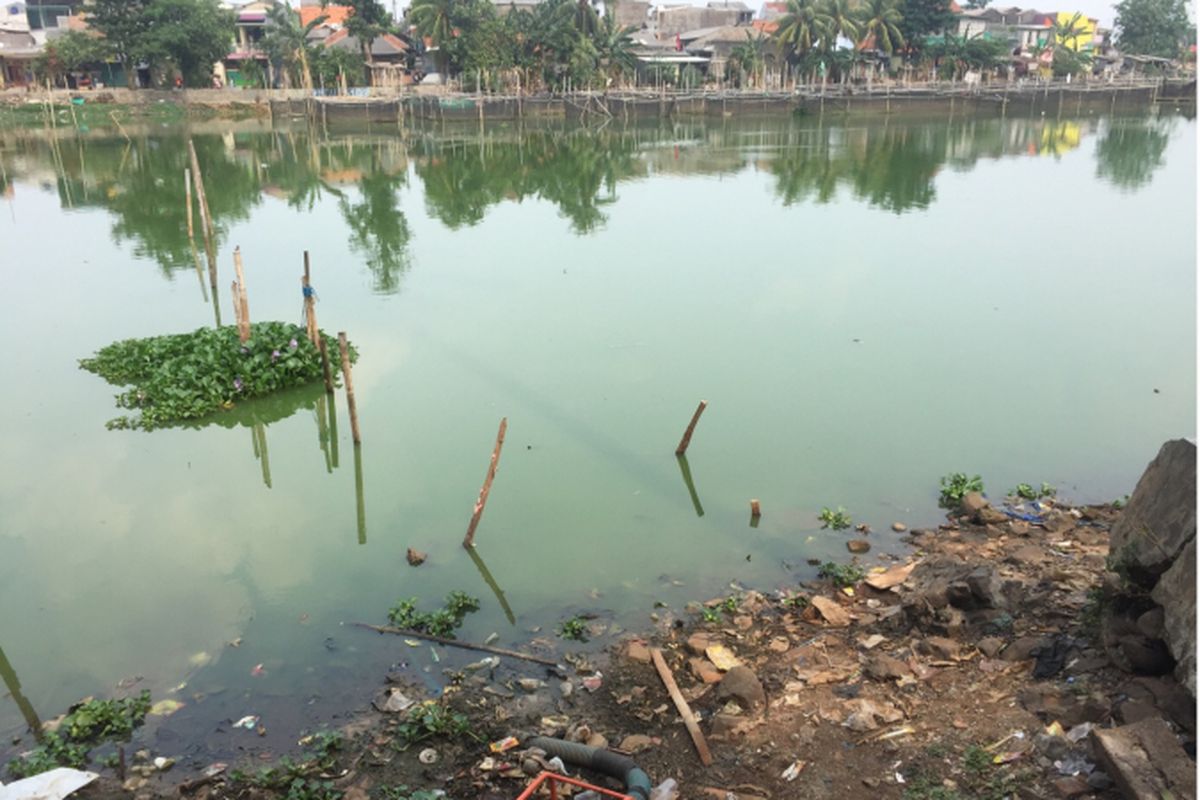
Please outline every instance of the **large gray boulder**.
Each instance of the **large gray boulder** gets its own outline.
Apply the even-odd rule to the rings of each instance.
[[[1197,672],[1196,651],[1196,598],[1197,564],[1196,542],[1194,537],[1180,554],[1171,568],[1164,573],[1152,593],[1152,599],[1163,607],[1164,638],[1176,661],[1175,676],[1195,697]]]
[[[1152,587],[1159,576],[1168,570],[1196,534],[1196,445],[1192,442],[1181,439],[1166,442],[1142,475],[1121,517],[1113,527],[1110,536],[1110,565],[1118,572],[1147,588]]]

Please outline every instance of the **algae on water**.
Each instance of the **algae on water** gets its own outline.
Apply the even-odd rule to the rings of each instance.
[[[241,344],[236,327],[202,328],[192,332],[118,341],[103,348],[92,358],[80,359],[80,367],[100,376],[113,385],[132,387],[116,396],[116,406],[139,413],[115,418],[107,423],[108,429],[136,429],[151,430],[200,418],[232,407],[238,402],[322,379],[320,350],[306,337],[304,328],[295,324],[267,321],[252,324],[250,340]],[[337,374],[338,344],[334,338],[323,333],[335,378]],[[356,360],[356,352],[350,348],[351,361]]]

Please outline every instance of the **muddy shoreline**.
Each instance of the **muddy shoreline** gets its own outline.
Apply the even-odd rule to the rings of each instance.
[[[448,797],[516,797],[530,777],[549,763],[543,752],[501,743],[507,737],[553,736],[628,753],[657,783],[677,780],[683,798],[877,797],[925,800],[964,798],[1122,796],[1090,745],[1094,730],[1146,720],[1161,721],[1195,758],[1195,701],[1169,674],[1172,662],[1117,666],[1121,642],[1110,621],[1137,604],[1109,569],[1109,532],[1123,512],[1115,506],[1075,506],[1043,500],[1033,516],[1026,504],[993,507],[985,501],[933,528],[904,531],[912,553],[875,569],[809,581],[770,595],[743,588],[680,609],[654,608],[652,628],[634,634],[593,619],[588,631],[604,650],[578,648],[547,634],[521,648],[560,663],[553,669],[514,659],[482,657],[448,671],[445,695],[434,700],[409,670],[399,669],[360,691],[373,705],[350,714],[335,747],[314,750],[314,738],[296,730],[291,754],[249,750],[241,761],[206,766],[194,760],[162,773],[152,766],[155,756],[173,756],[160,741],[129,761],[123,778],[112,768],[80,797],[161,796],[267,798],[296,796],[280,778],[280,763],[314,784],[298,795],[309,800],[399,800],[420,789],[445,791]],[[714,760],[705,768],[651,661],[651,651],[658,648],[696,716]],[[412,722],[423,702],[437,724]],[[846,542],[880,535],[847,529]],[[618,789],[610,780],[585,770],[584,777]],[[391,636],[398,652],[413,644]]]

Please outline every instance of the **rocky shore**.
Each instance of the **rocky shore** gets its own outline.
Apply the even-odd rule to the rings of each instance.
[[[913,800],[1092,797],[1195,798],[1195,444],[1179,441],[1166,444],[1124,509],[1057,502],[995,504],[972,492],[938,529],[911,530],[912,555],[887,567],[842,572],[775,595],[738,590],[686,610],[659,609],[653,632],[621,639],[600,655],[559,652],[557,669],[509,659],[485,658],[456,672],[442,698],[427,701],[403,673],[387,676],[370,711],[338,733],[313,742],[284,762],[216,766],[177,785],[151,768],[152,752],[121,779],[109,777],[77,793],[77,797],[287,798],[291,800],[416,800],[420,798],[515,798],[542,769],[580,771],[527,744],[533,736],[550,736],[626,753],[662,787],[662,798],[901,798]],[[697,720],[712,763],[705,765],[653,662],[657,650]],[[582,777],[619,790],[614,781],[585,769]]]

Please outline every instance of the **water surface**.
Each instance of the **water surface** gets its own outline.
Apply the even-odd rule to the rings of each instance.
[[[846,560],[845,534],[819,530],[818,511],[839,505],[875,530],[871,557],[901,548],[890,522],[935,523],[938,476],[958,470],[982,474],[991,493],[1045,480],[1080,502],[1122,497],[1166,438],[1195,435],[1195,120],[1163,115],[1137,118],[729,121],[635,128],[508,127],[339,133],[291,129],[193,133],[218,230],[221,318],[231,322],[232,247],[244,252],[252,318],[300,321],[302,251],[310,251],[321,326],[347,331],[362,353],[354,376],[364,441],[356,460],[342,394],[330,406],[319,386],[248,404],[201,424],[150,433],[105,430],[115,389],[75,364],[112,340],[211,326],[216,314],[188,246],[182,201],[187,131],[165,128],[133,135],[0,133],[0,255],[8,298],[0,332],[10,344],[0,405],[0,675],[0,734],[20,735],[30,714],[50,718],[83,694],[110,694],[122,679],[189,703],[153,732],[159,747],[197,754],[288,744],[297,728],[328,723],[336,709],[362,705],[384,669],[398,661],[431,684],[454,659],[343,626],[351,620],[381,622],[390,603],[410,595],[432,605],[454,587],[483,598],[462,636],[518,644],[578,610],[641,626],[657,600],[674,608],[727,591],[730,580],[771,590],[811,576],[810,558]],[[460,545],[501,417],[509,419],[508,440],[472,560]],[[709,403],[683,465],[672,452],[699,399]],[[218,722],[262,713],[267,740]],[[404,563],[408,546],[430,553],[419,570]],[[749,527],[749,498],[762,499],[762,524]]]

